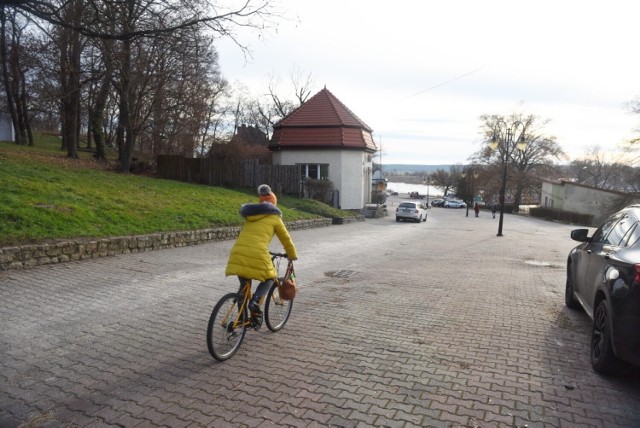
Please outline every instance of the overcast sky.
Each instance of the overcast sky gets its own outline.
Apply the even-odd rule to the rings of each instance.
[[[296,69],[313,78],[315,93],[325,87],[374,130],[374,140],[383,147],[383,163],[426,164],[467,163],[468,158],[482,146],[479,116],[485,114],[509,115],[515,111],[551,120],[543,132],[554,136],[571,159],[582,156],[588,148],[598,145],[604,150],[616,150],[621,143],[639,133],[633,131],[640,126],[640,116],[629,113],[625,103],[640,96],[640,61],[637,25],[640,14],[640,1],[508,0],[398,0],[393,2],[372,0],[277,0],[274,4],[291,19],[279,21],[277,30],[268,31],[261,39],[251,32],[239,32],[240,40],[250,46],[253,55],[247,62],[238,47],[226,41],[218,43],[221,71],[230,82],[240,81],[255,94],[265,94],[272,75],[280,78],[280,90],[293,99],[290,76]]]

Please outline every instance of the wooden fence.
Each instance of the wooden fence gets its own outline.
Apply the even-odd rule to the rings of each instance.
[[[193,183],[236,188],[250,187],[255,188],[261,184],[266,183],[277,193],[294,194],[299,196],[302,192],[299,167],[295,165],[260,165],[257,160],[222,160],[210,158],[187,158],[177,155],[160,155],[157,159],[157,172],[159,178],[168,179]]]

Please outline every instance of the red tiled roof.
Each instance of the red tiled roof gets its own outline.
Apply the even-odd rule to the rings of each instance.
[[[372,129],[360,119],[330,92],[325,88],[315,95],[294,111],[275,125],[273,135],[269,145],[270,149],[293,148],[333,148],[338,147],[371,150],[376,150],[371,133]]]

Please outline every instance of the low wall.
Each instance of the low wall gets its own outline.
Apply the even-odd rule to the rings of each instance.
[[[207,242],[236,239],[242,227],[222,227],[224,228],[206,229],[193,231],[158,233],[145,235],[94,239],[80,239],[49,244],[38,244],[0,248],[0,270],[21,269],[55,263],[106,257],[110,256],[194,245]],[[288,230],[296,230],[330,226],[333,219],[324,219],[302,220],[286,223]]]

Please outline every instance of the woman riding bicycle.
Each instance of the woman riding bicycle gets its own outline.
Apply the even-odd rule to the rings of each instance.
[[[249,309],[254,313],[262,314],[259,303],[273,284],[273,280],[277,275],[269,253],[269,244],[275,234],[283,246],[288,258],[292,260],[297,260],[297,252],[285,225],[282,220],[282,213],[276,206],[277,200],[268,185],[264,184],[258,187],[260,203],[255,204],[251,203],[245,204],[241,207],[240,213],[245,219],[244,225],[230,253],[225,275],[238,275],[241,289],[247,281],[256,280],[260,282],[249,304]]]

